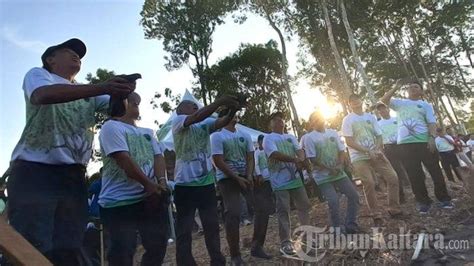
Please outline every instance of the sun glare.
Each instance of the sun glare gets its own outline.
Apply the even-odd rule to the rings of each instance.
[[[342,112],[342,108],[340,104],[330,101],[323,95],[319,91],[305,88],[297,91],[295,99],[295,104],[302,119],[308,120],[310,114],[317,110],[321,111],[325,119],[331,119],[335,117],[338,113]]]

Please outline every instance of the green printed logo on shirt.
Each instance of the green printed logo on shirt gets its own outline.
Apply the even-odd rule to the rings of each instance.
[[[154,155],[153,147],[151,141],[151,137],[148,134],[140,135],[126,133],[126,138],[130,156],[135,163],[141,168],[145,175],[149,177],[153,177]],[[117,165],[114,159],[109,156],[103,156],[104,168],[104,176],[127,180],[127,177],[125,173],[122,168]],[[150,137],[150,140],[148,140],[147,136]],[[105,155],[105,154],[102,150],[102,154]]]
[[[27,115],[26,125],[19,143],[24,143],[30,150],[44,150],[45,155],[55,149],[66,149],[75,161],[87,163],[90,155],[93,140],[95,120],[94,118],[95,108],[95,101],[82,99],[66,103],[45,105],[32,105],[29,100],[26,101]]]
[[[339,151],[337,143],[335,141],[334,137],[333,137],[323,140],[325,141],[315,143],[316,156],[316,160],[321,164],[326,167],[327,167],[331,168],[336,166],[337,164],[338,155]]]
[[[405,105],[399,109],[398,113],[399,135],[399,140],[400,138],[399,144],[405,143],[424,142],[428,142],[428,130],[427,123],[425,119],[425,111],[421,105]]]
[[[353,134],[354,137],[357,142],[361,145],[369,149],[373,148],[375,145],[375,139],[376,137],[374,128],[372,124],[369,120],[368,120],[364,122],[360,121],[357,121],[352,124]]]

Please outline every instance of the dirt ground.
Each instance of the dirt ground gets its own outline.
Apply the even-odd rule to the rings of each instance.
[[[420,215],[415,209],[414,200],[410,187],[404,187],[407,200],[402,206],[407,215],[399,219],[385,219],[383,234],[386,238],[389,233],[400,234],[400,228],[413,234],[424,232],[429,234],[444,233],[445,243],[449,240],[469,240],[469,249],[463,250],[438,250],[433,248],[423,249],[415,262],[411,260],[415,249],[371,249],[366,252],[357,250],[327,250],[325,255],[318,265],[373,265],[377,264],[404,265],[412,264],[417,265],[474,265],[474,201],[469,197],[468,186],[461,183],[447,182],[448,188],[456,208],[450,210],[442,209],[434,204],[428,215]],[[250,256],[249,246],[253,230],[253,225],[241,227],[241,248],[243,259],[251,265],[316,265],[316,264],[280,257],[279,250],[278,223],[275,214],[270,219],[267,234],[265,250],[274,257],[270,260],[258,259]],[[326,203],[322,203],[316,198],[312,198],[311,220],[312,226],[323,227],[328,224],[328,209]],[[193,254],[198,265],[209,265],[209,259],[202,234],[193,234]],[[362,230],[371,233],[372,221],[369,217],[362,188],[358,187],[361,197],[361,205],[358,222]],[[175,265],[175,244],[170,244],[168,248],[165,260],[165,265]],[[225,237],[225,231],[221,229],[221,249],[229,262],[229,253]],[[385,192],[378,192],[379,203],[385,208],[387,204]],[[298,225],[296,211],[292,211],[291,217],[293,228]],[[435,199],[430,178],[429,177],[427,183],[431,197]],[[139,247],[136,258],[137,266],[143,252],[143,248]],[[342,200],[343,213],[345,213],[345,200]]]

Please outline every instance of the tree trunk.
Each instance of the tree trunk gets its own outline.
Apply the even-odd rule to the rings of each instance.
[[[203,101],[204,106],[208,106],[207,97],[206,91],[207,93],[206,83],[203,66],[200,61],[198,56],[196,55],[194,55],[195,60],[196,62],[197,74],[198,76],[201,89],[200,90],[200,95]]]
[[[442,98],[442,96],[439,96],[439,101],[440,105],[444,111],[446,116],[449,120],[451,125],[453,125],[453,126],[457,124],[455,120],[453,118],[451,114],[450,114],[448,109],[445,103]]]
[[[453,52],[453,56],[455,60],[460,76],[463,82],[463,84],[469,92],[472,92],[471,88],[468,85],[463,73],[463,71],[460,65],[456,55]]]
[[[473,62],[471,58],[470,52],[470,48],[466,41],[466,40],[461,28],[459,27],[457,28],[456,28],[460,37],[462,46],[466,53],[466,56],[468,59],[472,68],[474,68],[474,66]]]
[[[379,44],[380,44],[386,48],[389,53],[390,54],[401,64],[402,64],[404,69],[407,76],[410,76],[410,72],[408,69],[407,65],[400,52],[397,48],[393,42],[391,42],[391,39],[387,37],[379,30],[379,32],[378,32],[381,37],[383,41],[378,40]]]
[[[446,95],[444,96],[448,99],[448,103],[450,107],[450,108],[452,111],[455,119],[458,125],[462,124],[461,123],[461,122],[458,117],[456,113],[455,109],[453,105],[450,97],[448,96],[450,95]]]
[[[332,29],[332,25],[329,17],[326,0],[322,0],[321,5],[323,9],[325,22],[326,24],[329,40],[331,47],[336,63],[338,67],[338,71],[344,87],[344,89],[346,93],[345,98],[347,98],[351,93],[352,95],[352,90],[349,82],[347,77],[347,73],[344,66],[342,59],[338,51],[335,41]]]
[[[442,117],[440,112],[439,110],[438,99],[440,98],[438,95],[433,89],[432,85],[433,83],[431,79],[428,75],[420,52],[420,48],[418,43],[416,34],[414,31],[413,26],[408,18],[406,18],[408,23],[408,27],[413,40],[413,43],[411,43],[412,48],[414,49],[421,66],[423,74],[425,78],[428,83],[428,89],[430,93],[431,99],[432,99],[435,111],[440,118]],[[447,115],[449,116],[449,112]]]
[[[268,12],[263,8],[267,19],[272,28],[276,31],[279,37],[282,49],[281,53],[282,55],[282,64],[283,66],[282,75],[285,86],[285,90],[288,98],[288,102],[292,115],[292,121],[293,129],[298,138],[302,133],[302,131],[297,110],[294,103],[290,86],[289,81],[287,70],[288,66],[288,63],[286,55],[286,44],[282,33],[273,20]]]
[[[375,97],[374,92],[371,85],[368,77],[366,73],[357,50],[353,33],[348,20],[345,6],[343,0],[341,0],[340,3],[341,10],[343,21],[348,38],[352,55],[354,59],[356,65],[361,76],[367,91],[370,101],[374,104],[378,101]]]
[[[438,66],[436,56],[434,52],[432,51],[429,38],[427,35],[427,46],[429,51],[432,58],[433,64],[434,65],[436,74],[437,80],[440,85],[444,90],[447,93],[448,90],[446,88],[440,72]],[[459,121],[456,114],[454,109],[452,107],[452,112],[454,116],[455,120],[453,118],[450,114],[443,100],[441,94],[440,96],[440,101],[443,105],[447,113],[451,123],[454,124],[459,124]]]
[[[397,33],[396,39],[397,37],[398,39],[403,41],[401,41],[404,51],[405,51],[408,62],[413,73],[416,78],[419,79],[419,76],[418,76],[414,67],[414,65],[410,57],[410,51],[406,46],[403,40],[399,34]]]

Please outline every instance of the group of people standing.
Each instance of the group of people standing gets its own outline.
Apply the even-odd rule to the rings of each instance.
[[[378,121],[374,115],[364,112],[363,103],[358,95],[349,96],[351,112],[342,121],[342,136],[335,130],[326,128],[326,121],[319,111],[309,117],[311,130],[299,140],[286,131],[285,115],[278,112],[271,114],[270,133],[259,137],[257,150],[249,135],[237,129],[241,104],[237,97],[225,96],[200,109],[193,101],[182,101],[176,108],[176,116],[171,123],[176,156],[173,193],[176,210],[176,264],[181,265],[196,265],[192,252],[192,232],[196,210],[200,217],[211,265],[225,265],[226,259],[221,252],[216,190],[218,186],[225,208],[224,226],[232,265],[242,265],[239,232],[242,193],[254,205],[254,230],[250,255],[265,259],[272,258],[264,249],[269,217],[275,210],[278,221],[281,253],[288,255],[295,254],[291,233],[290,208],[292,201],[297,210],[300,225],[310,225],[310,204],[302,175],[305,169],[328,204],[330,225],[348,234],[360,232],[357,217],[360,201],[358,192],[347,171],[350,167],[362,182],[369,209],[376,225],[383,224],[385,213],[377,201],[375,189],[377,176],[383,178],[387,184],[388,214],[394,218],[404,218],[400,203],[404,197],[401,175],[407,174],[420,214],[428,213],[432,203],[427,191],[422,163],[428,170],[435,186],[435,194],[442,208],[453,208],[436,152],[436,122],[432,105],[422,99],[423,93],[421,83],[407,83],[408,99],[392,99],[399,86],[387,92],[376,107],[382,118]],[[141,265],[161,265],[167,250],[169,189],[166,182],[164,152],[151,129],[138,127],[140,97],[135,91],[135,83],[119,77],[94,85],[79,85],[74,80],[86,51],[85,43],[77,39],[72,39],[48,48],[42,56],[43,67],[30,69],[24,80],[27,123],[20,140],[13,153],[8,187],[9,201],[8,215],[11,225],[55,265],[79,265],[82,238],[87,222],[87,198],[85,167],[91,156],[95,112],[106,111],[111,97],[123,99],[124,113],[111,114],[101,128],[99,139],[103,161],[102,184],[99,200],[101,218],[110,240],[107,258],[110,265],[132,265],[139,231],[145,252]],[[348,203],[345,224],[340,216],[339,193],[345,194]],[[397,118],[391,118],[389,108],[397,112]],[[218,111],[218,118],[211,118]]]

